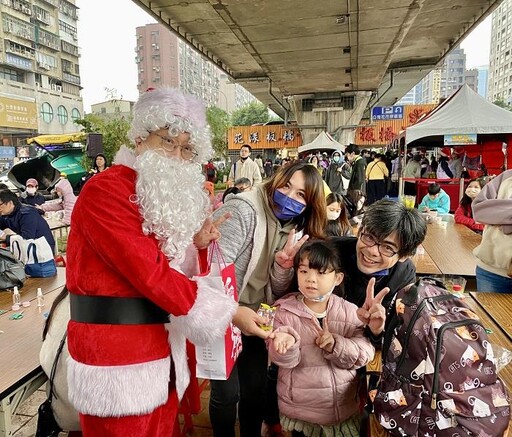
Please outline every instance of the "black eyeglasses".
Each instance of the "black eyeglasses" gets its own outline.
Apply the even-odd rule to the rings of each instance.
[[[360,236],[360,240],[361,240],[363,244],[369,247],[378,246],[379,253],[382,255],[390,258],[396,255],[398,252],[394,250],[393,246],[392,246],[387,243],[379,243],[373,235],[367,233],[361,232]]]

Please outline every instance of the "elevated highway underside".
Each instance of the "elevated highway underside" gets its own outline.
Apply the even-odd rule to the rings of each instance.
[[[133,0],[189,43],[282,117],[297,120],[300,125],[314,125],[332,132],[340,127],[357,125],[365,109],[374,105],[392,105],[424,76],[481,21],[499,4],[499,0],[244,0]]]

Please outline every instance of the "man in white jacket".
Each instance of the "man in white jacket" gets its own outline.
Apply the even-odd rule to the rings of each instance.
[[[260,171],[258,165],[250,157],[252,149],[248,144],[244,144],[240,149],[240,159],[233,164],[230,171],[228,181],[228,186],[234,186],[234,181],[244,177],[250,180],[253,187],[257,184],[261,183],[262,179]]]

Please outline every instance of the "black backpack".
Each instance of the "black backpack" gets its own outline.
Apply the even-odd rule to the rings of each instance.
[[[439,437],[466,436],[503,436],[509,424],[510,412],[509,400],[505,386],[497,374],[493,351],[486,332],[477,315],[466,306],[464,301],[447,292],[441,283],[428,279],[422,279],[412,286],[397,293],[386,332],[382,351],[383,369],[380,384],[377,390],[370,394],[378,421],[393,436],[420,436],[427,435]]]
[[[22,287],[26,279],[25,268],[24,264],[16,259],[10,251],[6,249],[0,248],[0,290],[12,289],[15,286]]]

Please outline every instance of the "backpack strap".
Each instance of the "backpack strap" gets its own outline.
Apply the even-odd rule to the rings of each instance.
[[[67,335],[67,331],[66,331],[63,336],[59,345],[52,367],[49,380],[50,382],[50,391],[48,396],[48,400],[51,404],[52,397],[56,397],[55,393],[54,392],[54,381],[57,365],[63,348],[66,340]]]

